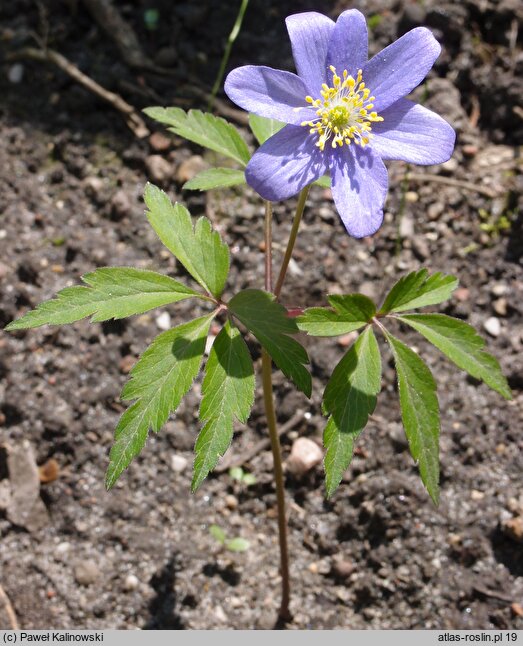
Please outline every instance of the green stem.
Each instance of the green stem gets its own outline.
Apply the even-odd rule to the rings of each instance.
[[[289,607],[290,599],[290,580],[285,503],[284,480],[281,449],[274,406],[272,376],[272,360],[269,354],[262,348],[262,381],[265,410],[273,457],[278,519],[280,555],[280,565],[282,584],[282,595],[280,608],[278,616],[280,622],[286,623],[292,619]],[[280,294],[294,247],[306,200],[309,190],[308,186],[301,190],[287,246],[274,292],[277,299]],[[265,224],[264,228],[265,250],[265,289],[270,292],[272,288],[272,206],[271,202],[265,202]]]
[[[289,563],[287,536],[287,523],[285,505],[284,480],[281,449],[274,406],[272,376],[272,360],[269,354],[262,347],[262,379],[264,403],[268,429],[273,457],[273,466],[277,503],[278,527],[280,554],[280,565],[282,588],[281,604],[278,615],[279,622],[287,622],[291,620],[291,616],[289,608],[290,596],[290,586]],[[272,292],[272,203],[266,200],[265,207],[264,238],[265,242],[265,290]]]
[[[274,291],[277,299],[280,295],[281,291],[288,267],[289,263],[291,259],[298,231],[302,217],[307,197],[309,192],[310,186],[306,186],[300,193],[296,210],[287,246],[278,277]]]
[[[287,535],[287,522],[285,506],[284,480],[283,471],[281,449],[278,433],[273,398],[272,373],[272,360],[268,353],[262,348],[262,380],[265,409],[273,457],[273,464],[277,500],[278,522],[282,592],[281,602],[278,616],[280,621],[287,622],[292,618],[289,610],[290,594],[290,583]]]
[[[249,1],[250,0],[242,0],[240,8],[235,22],[227,42],[216,79],[211,92],[211,95],[208,106],[208,111],[211,111],[213,107],[215,99],[220,88],[233,45],[240,31],[243,20]]]
[[[272,293],[272,203],[269,201],[265,201],[265,221],[264,226],[265,256],[265,290]]]

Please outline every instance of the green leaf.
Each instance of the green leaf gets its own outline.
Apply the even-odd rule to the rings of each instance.
[[[297,318],[297,324],[300,330],[306,331],[310,335],[321,337],[342,335],[358,329],[367,324],[376,314],[376,306],[369,298],[360,294],[341,295],[328,296],[328,300],[333,309],[323,308],[310,308]]]
[[[27,312],[24,316],[8,325],[5,330],[12,330],[32,328],[47,324],[55,325],[71,323],[91,315],[93,321],[104,321],[112,318],[117,319],[145,312],[151,309],[193,297],[206,297],[167,276],[151,271],[122,267],[108,267],[99,269],[83,276],[83,280],[89,287],[81,286],[69,287],[59,291],[54,299],[42,303],[34,310]]]
[[[229,469],[229,476],[233,479],[241,482],[242,481],[244,476],[244,472],[242,468],[240,467],[233,467]]]
[[[460,320],[441,314],[412,314],[402,316],[397,318],[415,329],[449,358],[452,362],[475,378],[483,381],[489,386],[507,399],[511,399],[512,395],[506,379],[502,373],[498,362],[495,357],[484,350],[485,342],[477,333],[473,327]]]
[[[290,336],[299,332],[296,321],[288,317],[286,309],[274,300],[274,295],[260,290],[248,289],[237,293],[228,304],[229,309],[258,340],[285,375],[293,381],[300,390],[310,397],[312,385],[310,372],[303,366],[309,362],[307,353],[301,344]]]
[[[227,541],[225,544],[226,549],[232,552],[243,552],[249,549],[250,545],[248,540],[238,537]]]
[[[366,425],[370,414],[374,411],[378,394],[381,388],[381,361],[378,345],[372,328],[368,327],[358,338],[335,368],[325,390],[323,402],[324,409],[330,416],[324,432],[324,445],[327,450],[324,463],[326,475],[326,491],[329,498],[338,486],[352,458],[354,442]]]
[[[172,204],[165,192],[153,185],[148,183],[145,189],[144,198],[148,210],[146,214],[151,225],[162,242],[173,254],[202,287],[217,298],[221,295],[228,275],[230,260],[228,247],[221,239],[218,232],[212,230],[211,224],[207,218],[202,217],[197,220],[194,229],[189,211],[179,203]]]
[[[233,422],[235,418],[244,424],[249,416],[254,400],[255,381],[252,360],[247,347],[238,329],[228,321],[215,339],[210,352],[206,366],[202,389],[203,394],[199,416],[204,425],[195,444],[194,473],[192,483],[193,493],[199,487],[208,474],[216,465],[220,456],[228,449],[233,435]]]
[[[235,169],[223,168],[222,167],[205,170],[199,173],[193,178],[184,184],[183,189],[205,191],[213,189],[233,186],[246,183],[244,171]]]
[[[423,360],[411,349],[389,333],[385,332],[393,353],[398,380],[399,397],[403,423],[412,456],[419,465],[420,474],[423,482],[435,504],[439,504],[439,433],[440,429],[439,408],[436,390],[436,384],[430,370]]]
[[[137,399],[135,403],[130,406],[120,419],[115,431],[115,442],[110,453],[110,462],[106,477],[106,485],[108,489],[113,486],[121,474],[144,447],[150,427],[157,433],[170,414],[176,410],[198,373],[204,351],[209,329],[214,313],[194,320],[160,334],[142,355],[131,371],[131,378],[122,391],[122,400]]]
[[[198,110],[190,110],[186,112],[180,108],[174,107],[167,108],[159,107],[151,107],[144,110],[145,114],[155,120],[168,126],[170,131],[203,147],[210,149],[236,161],[245,166],[250,159],[251,155],[246,143],[236,128],[224,119],[209,113],[205,113]]]
[[[247,486],[251,486],[257,483],[257,479],[255,475],[251,473],[245,473],[242,479],[243,484]]]
[[[380,316],[392,312],[399,312],[440,303],[450,298],[451,294],[458,287],[458,279],[451,275],[446,275],[438,272],[429,277],[428,269],[423,269],[413,272],[401,278],[392,288],[386,298],[379,312]]]
[[[322,176],[317,180],[312,184],[314,184],[326,189],[331,187],[331,177],[327,175],[323,175],[325,176]]]
[[[213,537],[216,541],[223,545],[225,543],[226,539],[226,534],[224,530],[220,527],[214,524],[209,527],[209,532]]]
[[[252,131],[259,143],[261,145],[285,126],[285,123],[272,119],[259,116],[253,113],[249,113],[248,120],[249,118],[249,125]]]

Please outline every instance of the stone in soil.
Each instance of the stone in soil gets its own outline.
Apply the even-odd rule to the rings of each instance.
[[[188,465],[188,461],[183,455],[174,454],[171,458],[171,466],[172,470],[176,473],[183,473],[186,469]]]
[[[85,560],[77,563],[74,570],[75,579],[78,584],[84,586],[88,586],[93,584],[98,581],[101,575],[101,572],[96,563],[91,560]]]
[[[498,337],[501,331],[501,325],[499,319],[495,317],[489,317],[484,323],[484,328],[487,332],[487,333],[493,337]]]
[[[176,181],[180,184],[184,184],[195,177],[199,173],[209,167],[208,166],[204,159],[199,155],[194,155],[181,163],[176,172]]]
[[[517,517],[505,520],[502,524],[502,530],[505,535],[509,538],[519,543],[523,543],[523,516],[517,516]]]
[[[161,155],[150,155],[145,160],[146,173],[151,181],[165,187],[172,178],[173,170],[170,163]]]
[[[129,216],[132,210],[132,205],[130,200],[126,192],[121,189],[116,192],[113,196],[111,200],[111,212],[113,217],[118,220]]]
[[[26,529],[31,532],[37,531],[48,523],[48,515],[46,507],[40,497],[40,479],[35,457],[31,444],[26,440],[20,444],[7,446],[7,463],[11,493],[6,512],[7,519],[15,525]]]
[[[298,477],[304,475],[323,461],[323,452],[315,442],[305,437],[301,437],[294,442],[289,456],[286,463],[289,471]]]

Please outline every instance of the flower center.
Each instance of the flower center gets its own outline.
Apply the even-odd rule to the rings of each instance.
[[[318,135],[317,146],[323,151],[327,142],[331,140],[332,148],[353,143],[363,146],[369,143],[371,135],[371,123],[384,120],[373,109],[373,102],[375,98],[362,80],[362,70],[358,70],[356,80],[345,69],[341,77],[337,75],[334,65],[329,67],[333,75],[331,88],[325,82],[322,86],[321,99],[314,99],[308,95],[305,99],[316,112],[316,118],[300,123],[310,128],[310,133]]]

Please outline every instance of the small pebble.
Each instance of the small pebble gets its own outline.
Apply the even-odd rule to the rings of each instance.
[[[469,300],[470,294],[469,288],[461,287],[455,290],[453,295],[457,300],[461,302],[465,302]]]
[[[149,143],[152,149],[156,152],[164,152],[168,150],[171,146],[171,140],[159,132],[154,132],[149,138]]]
[[[483,492],[473,489],[470,494],[472,500],[477,501],[483,500],[483,499],[485,495]]]
[[[126,577],[123,584],[123,587],[125,591],[132,591],[138,588],[140,582],[138,578],[133,574],[130,574],[126,576]]]
[[[131,202],[127,194],[124,190],[118,190],[113,196],[111,200],[111,213],[115,219],[122,219],[128,216],[132,211],[132,207]]]
[[[69,542],[65,541],[59,543],[56,547],[56,554],[58,554],[62,555],[70,551],[71,545]]]
[[[216,618],[219,622],[226,623],[228,619],[226,614],[223,609],[219,604],[214,610],[214,614]]]
[[[150,155],[145,160],[145,167],[150,180],[164,186],[172,178],[172,169],[171,164],[160,155]]]
[[[188,461],[183,455],[174,454],[171,458],[171,467],[173,471],[177,473],[181,473],[186,470],[188,465]]]
[[[232,510],[236,509],[238,506],[238,499],[233,495],[228,494],[230,495],[226,495],[225,500],[226,507]]]
[[[338,558],[333,561],[332,568],[332,574],[336,577],[341,579],[345,579],[349,577],[353,573],[355,568],[354,563],[346,559]]]
[[[493,308],[496,313],[498,315],[503,317],[507,315],[507,301],[505,298],[501,297],[493,302]]]
[[[176,173],[176,181],[181,184],[184,184],[195,177],[199,173],[207,168],[208,165],[200,155],[194,155],[180,164]]]
[[[429,220],[433,221],[439,218],[443,214],[445,207],[442,202],[436,202],[429,205],[427,211],[427,215]]]
[[[405,200],[410,203],[414,203],[418,201],[419,199],[419,195],[417,192],[413,191],[407,191],[405,194]]]
[[[24,72],[24,66],[20,63],[15,63],[9,68],[7,76],[9,81],[14,84],[19,84],[23,80]]]
[[[168,312],[163,312],[163,313],[156,317],[156,324],[158,328],[164,331],[170,330],[171,326],[171,318]]]
[[[401,238],[412,238],[414,234],[414,220],[409,216],[405,215],[400,219],[399,230],[399,234]]]
[[[504,284],[499,283],[494,285],[493,285],[491,289],[491,292],[494,296],[499,297],[505,295],[509,292],[509,288]]]
[[[412,241],[412,245],[413,251],[415,255],[418,259],[423,261],[430,257],[430,251],[429,246],[426,240],[422,238],[418,237],[414,237]]]
[[[452,174],[456,172],[459,166],[458,162],[455,158],[451,157],[449,160],[440,165],[441,168],[448,174]]]
[[[477,146],[473,144],[466,144],[462,146],[462,151],[465,156],[470,157],[474,157],[478,152],[478,146]]]
[[[86,194],[100,204],[104,202],[104,189],[105,185],[103,179],[95,176],[85,178],[83,182]]]
[[[84,521],[79,520],[75,522],[75,528],[78,533],[83,534],[87,532],[89,528],[89,527],[88,523]]]
[[[300,437],[293,444],[289,458],[287,460],[287,467],[295,476],[302,476],[323,461],[323,452],[315,442],[305,437]]]
[[[75,566],[74,575],[77,583],[84,586],[88,586],[96,582],[101,577],[101,573],[95,562],[90,560],[80,562]]]
[[[511,497],[507,502],[507,508],[513,513],[519,515],[523,515],[523,494],[521,494],[519,498]]]
[[[132,355],[126,355],[120,360],[119,364],[119,368],[122,374],[127,374],[130,372],[136,361],[136,358]]]
[[[498,337],[501,331],[501,325],[499,319],[495,317],[489,317],[484,323],[484,328],[488,334],[489,334],[493,337]]]
[[[58,462],[54,458],[50,458],[42,465],[38,467],[40,483],[47,484],[52,482],[56,480],[59,476],[60,472],[60,468]]]
[[[523,543],[523,516],[517,516],[517,517],[506,520],[502,522],[502,530],[505,535],[515,541],[519,543]]]
[[[319,568],[318,569],[318,564],[315,562],[313,562],[309,564],[308,569],[312,574],[318,574]]]
[[[338,338],[337,342],[340,347],[345,348],[349,347],[358,336],[358,332],[357,331],[353,331],[351,332],[346,334]]]

